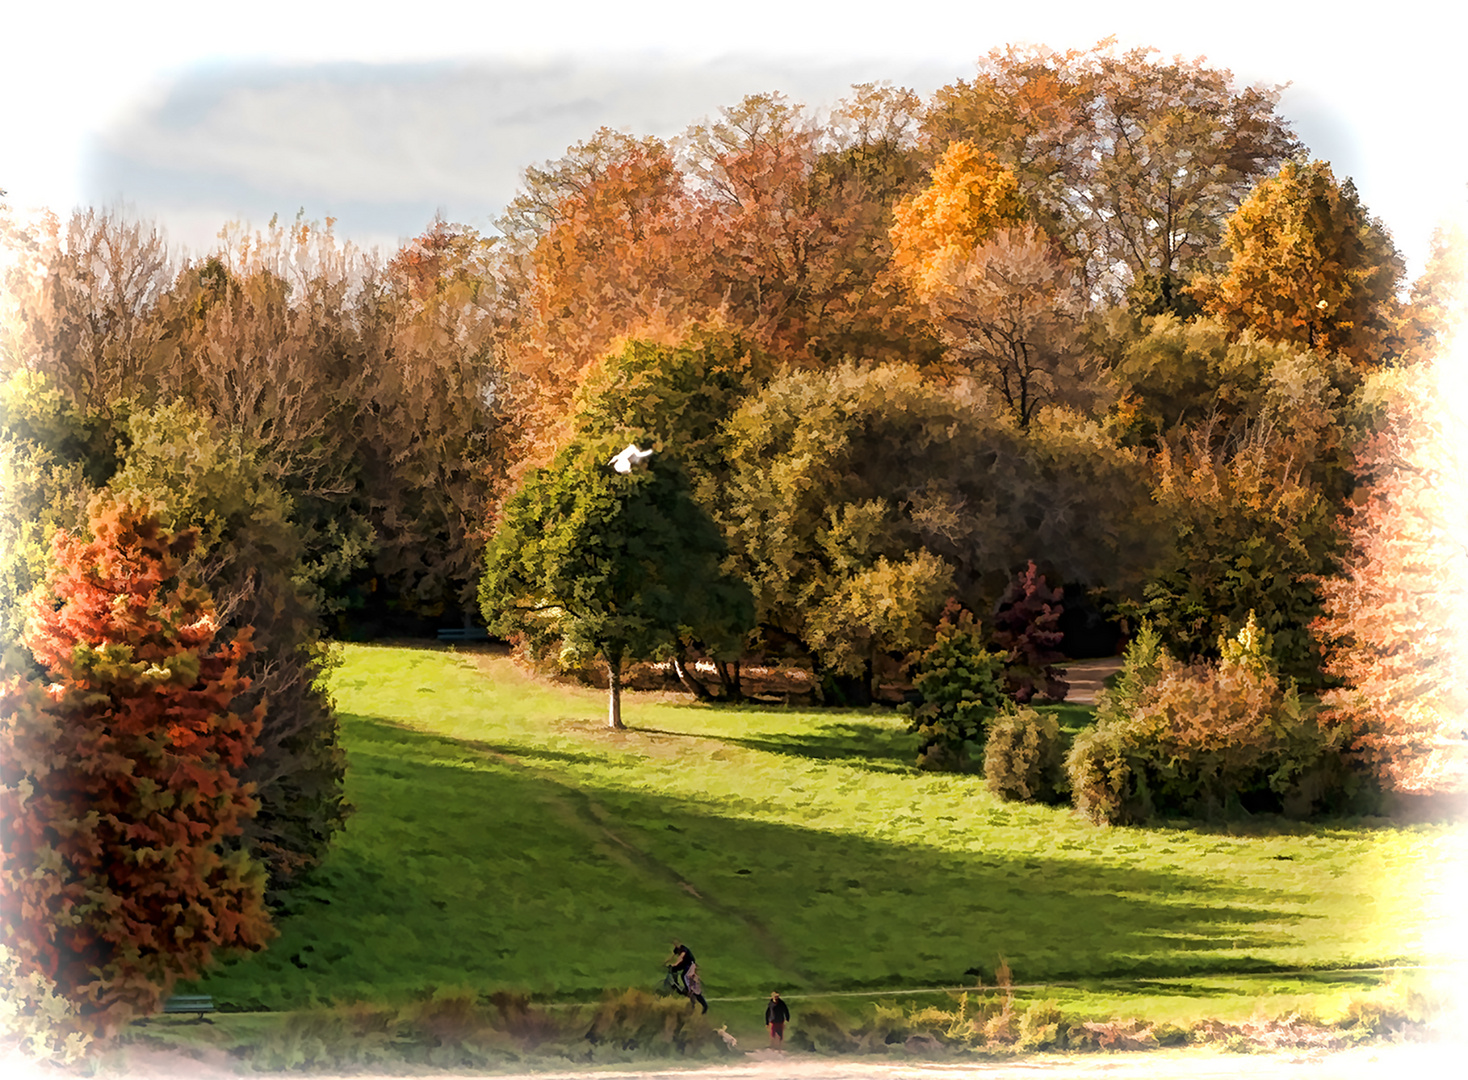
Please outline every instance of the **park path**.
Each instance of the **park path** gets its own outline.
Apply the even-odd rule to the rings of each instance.
[[[1386,1043],[1333,1051],[1282,1051],[1242,1054],[1202,1048],[1066,1055],[1040,1054],[1004,1061],[895,1061],[883,1058],[840,1058],[756,1051],[729,1063],[698,1068],[682,1066],[616,1066],[577,1070],[543,1070],[530,1073],[492,1073],[422,1072],[386,1074],[292,1073],[308,1080],[401,1080],[405,1074],[440,1080],[672,1080],[1233,1080],[1368,1080],[1409,1077],[1413,1080],[1444,1080],[1461,1075],[1468,1047],[1460,1037],[1449,1043]],[[239,1080],[238,1062],[222,1054],[201,1060],[178,1052],[129,1047],[127,1053],[102,1062],[92,1074],[98,1080]],[[69,1080],[77,1074],[40,1069],[13,1059],[0,1061],[4,1076],[18,1080]]]
[[[1065,680],[1070,688],[1065,699],[1067,703],[1094,705],[1097,694],[1102,688],[1107,677],[1120,670],[1123,661],[1119,656],[1066,662],[1063,666]]]

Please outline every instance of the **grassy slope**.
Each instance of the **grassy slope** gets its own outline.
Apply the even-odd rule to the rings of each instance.
[[[350,646],[334,682],[350,764],[347,790],[358,811],[331,856],[297,897],[271,948],[213,974],[201,987],[232,1007],[277,1009],[336,999],[400,999],[430,987],[519,988],[551,996],[586,997],[612,986],[655,985],[672,936],[694,946],[711,996],[967,983],[966,968],[991,972],[998,954],[1007,957],[1020,984],[1137,975],[1217,976],[1272,965],[1326,967],[1424,958],[1422,891],[1453,834],[1445,827],[1321,827],[1247,836],[1195,829],[1096,829],[1065,810],[1009,805],[988,796],[979,777],[924,774],[911,768],[912,740],[891,714],[693,706],[649,694],[628,697],[626,734],[604,731],[602,694],[533,682],[506,660],[431,649]]]

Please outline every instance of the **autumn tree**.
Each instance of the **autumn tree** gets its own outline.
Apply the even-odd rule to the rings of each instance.
[[[1117,293],[1133,280],[1147,274],[1182,281],[1211,265],[1223,222],[1259,178],[1273,172],[1299,145],[1276,111],[1280,87],[1237,87],[1229,70],[1207,66],[1203,59],[1158,59],[1150,49],[1119,50],[1109,38],[1092,49],[1058,52],[1042,47],[1009,46],[991,51],[972,80],[961,80],[937,90],[924,123],[927,136],[939,146],[968,139],[1013,172],[1039,226],[1061,241],[1084,268],[1087,286]]]
[[[1328,163],[1317,161],[1309,163],[1289,162],[1274,177],[1263,180],[1228,220],[1223,242],[1229,258],[1226,269],[1196,287],[1205,308],[1238,330],[1251,329],[1263,337],[1342,354],[1361,368],[1379,364],[1396,348],[1397,292],[1404,266],[1384,226],[1363,208],[1353,182],[1338,183]]]
[[[1432,742],[1444,728],[1457,732],[1466,711],[1458,675],[1463,660],[1457,628],[1468,578],[1463,479],[1468,473],[1460,424],[1454,424],[1453,400],[1440,380],[1445,368],[1427,363],[1376,376],[1389,384],[1390,411],[1383,428],[1359,447],[1359,464],[1365,483],[1346,520],[1351,544],[1338,573],[1322,580],[1323,614],[1312,626],[1326,654],[1325,669],[1344,684],[1323,695],[1324,716],[1348,735],[1350,756],[1390,786],[1421,785]]]
[[[217,951],[260,948],[271,933],[263,901],[264,877],[243,851],[230,848],[256,805],[240,776],[253,751],[260,717],[235,711],[234,702],[245,686],[238,665],[249,650],[248,631],[216,645],[217,625],[208,594],[181,578],[180,569],[196,540],[192,532],[168,534],[147,511],[99,498],[92,506],[90,542],[59,532],[54,547],[56,566],[45,590],[35,597],[25,639],[43,675],[11,669],[3,683],[4,708],[0,710],[0,788],[5,822],[0,879],[6,935],[28,971],[38,971],[78,1007],[83,1021],[98,1032],[113,1033],[132,1016],[156,1011],[176,979],[196,979]]]
[[[930,307],[947,347],[947,370],[968,376],[984,393],[996,395],[1024,429],[1045,405],[1062,403],[1091,408],[1107,393],[1098,362],[1088,351],[1080,330],[1086,303],[1075,287],[1073,274],[1052,244],[1032,226],[1000,229],[964,257],[949,257],[934,269],[929,285]]]
[[[49,215],[14,240],[29,249],[26,269],[6,282],[14,301],[14,333],[5,350],[6,369],[45,374],[81,413],[105,416],[120,401],[145,395],[178,377],[178,349],[157,316],[177,271],[177,263],[157,227],[91,209],[75,213],[64,224]]]
[[[1014,173],[999,164],[992,154],[981,153],[972,143],[962,140],[951,143],[936,160],[927,188],[908,196],[894,208],[891,235],[893,249],[892,266],[924,300],[945,291],[950,267],[967,259],[977,247],[989,240],[997,230],[1022,224],[1029,216]]]
[[[1054,664],[1065,659],[1059,648],[1064,636],[1059,627],[1064,590],[1050,587],[1032,559],[1026,569],[1016,576],[1001,598],[994,617],[994,642],[1005,657],[1004,679],[1007,692],[1019,703],[1027,704],[1038,694],[1052,701],[1062,701],[1069,687]]]
[[[622,664],[673,652],[683,632],[704,640],[741,637],[753,621],[747,587],[719,570],[726,546],[715,524],[689,496],[687,476],[673,458],[654,453],[650,466],[619,475],[610,464],[620,446],[611,439],[584,439],[565,446],[548,468],[531,471],[508,503],[486,553],[486,568],[479,592],[484,616],[495,633],[551,634],[562,643],[562,658],[569,662],[600,660],[606,666],[609,690],[608,726],[620,730]]]
[[[370,384],[363,385],[363,406],[354,430],[361,459],[360,492],[373,533],[370,569],[380,593],[400,610],[431,619],[466,617],[477,608],[475,594],[484,544],[483,529],[493,505],[507,494],[511,449],[519,429],[510,398],[503,343],[508,317],[490,242],[471,229],[436,220],[424,233],[403,246],[360,302],[372,361]]]

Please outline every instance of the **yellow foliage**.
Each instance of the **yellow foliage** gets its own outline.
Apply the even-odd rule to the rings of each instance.
[[[930,186],[899,203],[894,209],[894,224],[890,231],[893,247],[893,266],[921,296],[928,297],[940,288],[944,265],[965,258],[999,228],[1022,223],[1028,218],[1016,176],[989,154],[981,152],[969,141],[952,142],[934,166]]]

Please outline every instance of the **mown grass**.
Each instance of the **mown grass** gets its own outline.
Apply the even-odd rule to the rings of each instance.
[[[1431,923],[1423,918],[1456,832],[1448,825],[1339,824],[1097,829],[1065,809],[1001,804],[984,791],[982,776],[925,774],[912,767],[915,743],[892,713],[696,706],[658,695],[629,695],[626,733],[605,731],[601,693],[534,681],[502,657],[431,648],[349,646],[333,682],[349,756],[348,795],[357,810],[335,848],[278,920],[280,935],[265,952],[227,965],[196,986],[233,1010],[284,1010],[330,1001],[403,1002],[443,988],[523,990],[547,1000],[593,1000],[607,988],[656,985],[671,937],[695,948],[710,998],[861,990],[990,984],[1000,955],[1035,995],[1112,1016],[1126,999],[1207,1015],[1201,1001],[1243,1006],[1268,985],[1297,988],[1274,996],[1316,1003],[1342,991],[1302,976],[1245,978],[1250,972],[1416,963],[1432,957]],[[1135,979],[1187,979],[1188,994]],[[758,1018],[757,1001],[737,1006]]]

